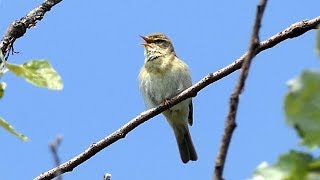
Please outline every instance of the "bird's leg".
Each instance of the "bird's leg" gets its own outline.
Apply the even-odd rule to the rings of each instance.
[[[163,103],[165,105],[169,107],[168,111],[169,110],[172,111],[170,110],[172,107],[170,99],[165,99]]]

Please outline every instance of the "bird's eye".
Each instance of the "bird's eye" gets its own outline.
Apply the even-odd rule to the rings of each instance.
[[[156,43],[158,43],[167,42],[165,40],[161,39],[157,39],[153,41]]]

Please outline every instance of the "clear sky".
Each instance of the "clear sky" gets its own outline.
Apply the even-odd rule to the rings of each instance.
[[[48,144],[60,133],[64,138],[59,150],[60,158],[64,162],[85,150],[91,144],[105,137],[145,110],[144,102],[139,90],[137,77],[144,60],[143,49],[139,44],[143,41],[138,36],[154,32],[162,32],[168,35],[174,44],[177,55],[189,65],[194,83],[208,74],[226,66],[242,55],[246,51],[258,0],[242,1],[172,1],[168,0],[156,1],[63,1],[52,9],[36,27],[27,31],[26,35],[16,41],[13,48],[21,53],[9,57],[9,62],[20,63],[33,59],[48,59],[63,78],[64,86],[63,91],[52,91],[31,85],[9,72],[1,79],[7,83],[5,95],[1,102],[0,115],[16,128],[31,139],[26,144],[0,128],[1,146],[0,179],[30,179],[54,167],[53,158],[49,151]],[[198,161],[185,164],[181,162],[173,132],[162,115],[158,116],[138,127],[125,138],[112,145],[64,176],[67,180],[90,179],[101,179],[105,173],[112,173],[112,179],[122,180],[129,179],[159,180],[168,179],[211,179],[213,171],[214,163],[223,130],[230,95],[235,85],[239,73],[237,72],[203,89],[194,100],[194,124],[190,131],[199,157]],[[283,101],[287,88],[286,82],[300,73],[304,69],[319,69],[319,60],[315,53],[315,31],[311,31],[299,37],[286,41],[271,49],[263,52],[254,59],[245,90],[242,96],[237,117],[238,126],[235,131],[230,148],[225,169],[225,179],[238,180],[250,178],[254,169],[263,161],[274,163],[279,155],[293,149],[301,149],[296,133],[284,123]],[[262,24],[261,41],[277,33],[295,22],[319,16],[320,0],[309,1],[269,1]],[[0,14],[1,20],[0,31],[2,35],[11,22],[25,15],[43,1],[37,0],[28,1],[8,0],[0,0]]]

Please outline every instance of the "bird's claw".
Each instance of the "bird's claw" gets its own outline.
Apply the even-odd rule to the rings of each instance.
[[[169,99],[165,99],[163,103],[165,103],[163,104],[169,107],[169,109],[172,107],[171,102]]]

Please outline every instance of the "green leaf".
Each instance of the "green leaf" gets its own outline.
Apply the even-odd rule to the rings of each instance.
[[[5,88],[6,88],[6,83],[2,82],[0,82],[0,99],[3,97]]]
[[[62,81],[60,76],[59,75],[46,60],[32,60],[21,65],[13,64],[6,62],[6,64],[7,68],[18,76],[25,77],[26,81],[34,85],[54,90],[61,90],[63,87]]]
[[[320,160],[317,160],[309,164],[309,166],[311,170],[320,172]]]
[[[315,170],[310,166],[314,163],[319,161],[318,159],[314,159],[310,154],[296,151],[291,151],[288,153],[280,156],[277,163],[275,165],[271,166],[270,166],[265,163],[260,164],[253,174],[253,180],[302,180],[306,179],[311,180],[315,180],[320,178],[320,171]]]
[[[287,123],[293,126],[296,130],[302,140],[302,144],[306,145],[311,148],[316,147],[320,145],[320,71],[304,71],[301,76],[292,80],[288,82],[289,87],[289,91],[285,98],[284,106],[286,118]]]
[[[10,124],[0,117],[0,126],[1,126],[8,131],[13,134],[20,138],[22,140],[26,142],[27,140],[28,142],[28,138],[22,134],[15,131],[14,129]]]

